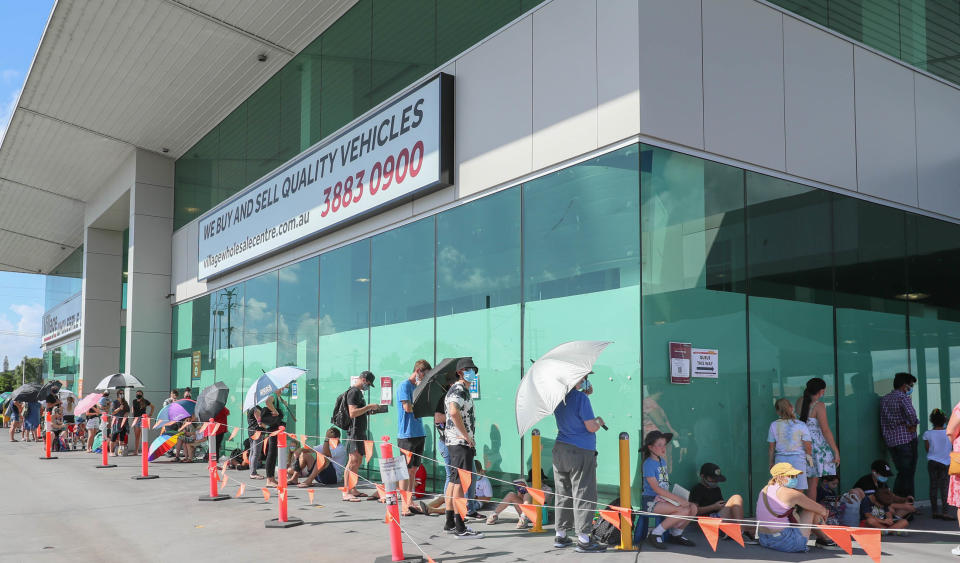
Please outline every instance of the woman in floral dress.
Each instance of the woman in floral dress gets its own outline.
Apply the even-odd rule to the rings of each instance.
[[[820,400],[826,391],[826,382],[820,378],[812,378],[807,382],[803,397],[798,401],[796,410],[799,416],[799,420],[807,425],[811,436],[812,445],[810,458],[807,465],[807,477],[808,487],[806,493],[809,498],[816,501],[818,484],[821,477],[837,475],[837,467],[840,462],[839,452],[832,432],[828,423],[825,405]]]

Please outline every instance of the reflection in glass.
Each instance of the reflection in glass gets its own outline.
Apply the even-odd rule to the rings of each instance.
[[[318,313],[319,301],[317,289],[319,282],[319,258],[313,258],[279,269],[277,357],[277,366],[292,365],[308,370],[306,374],[297,381],[297,393],[295,397],[291,388],[288,399],[296,414],[301,429],[309,435],[320,435],[318,424],[318,356],[316,344],[318,337]]]

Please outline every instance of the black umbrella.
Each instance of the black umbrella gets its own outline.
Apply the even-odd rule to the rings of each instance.
[[[435,412],[437,405],[445,395],[450,386],[456,379],[456,369],[457,361],[461,358],[445,358],[424,376],[422,381],[415,389],[413,393],[413,414],[417,417],[432,417]]]
[[[62,383],[57,380],[49,380],[40,389],[38,393],[38,401],[45,401],[49,395],[57,395],[62,387]]]
[[[214,384],[207,387],[202,390],[197,398],[196,413],[198,420],[205,421],[215,417],[225,406],[229,393],[229,389],[223,382],[215,382]]]
[[[39,393],[41,389],[41,386],[35,383],[29,383],[21,386],[14,390],[10,398],[12,401],[23,402],[32,402],[39,401]]]

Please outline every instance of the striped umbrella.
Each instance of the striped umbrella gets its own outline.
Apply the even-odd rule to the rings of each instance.
[[[162,435],[155,439],[150,446],[148,452],[148,460],[153,461],[162,456],[174,447],[177,443],[182,433],[177,433],[172,435]]]
[[[95,386],[95,390],[102,390],[122,388],[135,387],[143,388],[144,386],[137,378],[132,375],[123,373],[115,373],[104,378]]]
[[[85,396],[79,401],[74,410],[74,415],[79,416],[83,415],[93,406],[97,404],[103,396],[101,393],[90,393]]]
[[[180,421],[190,417],[194,414],[196,406],[196,402],[190,399],[183,399],[175,401],[164,407],[157,414],[155,419],[157,427],[166,423]]]

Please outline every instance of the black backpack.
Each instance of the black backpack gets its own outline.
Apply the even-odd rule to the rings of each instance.
[[[349,415],[349,411],[346,396],[350,389],[349,389],[337,397],[334,407],[333,414],[331,418],[331,423],[343,430],[347,430],[350,427],[352,420]]]

